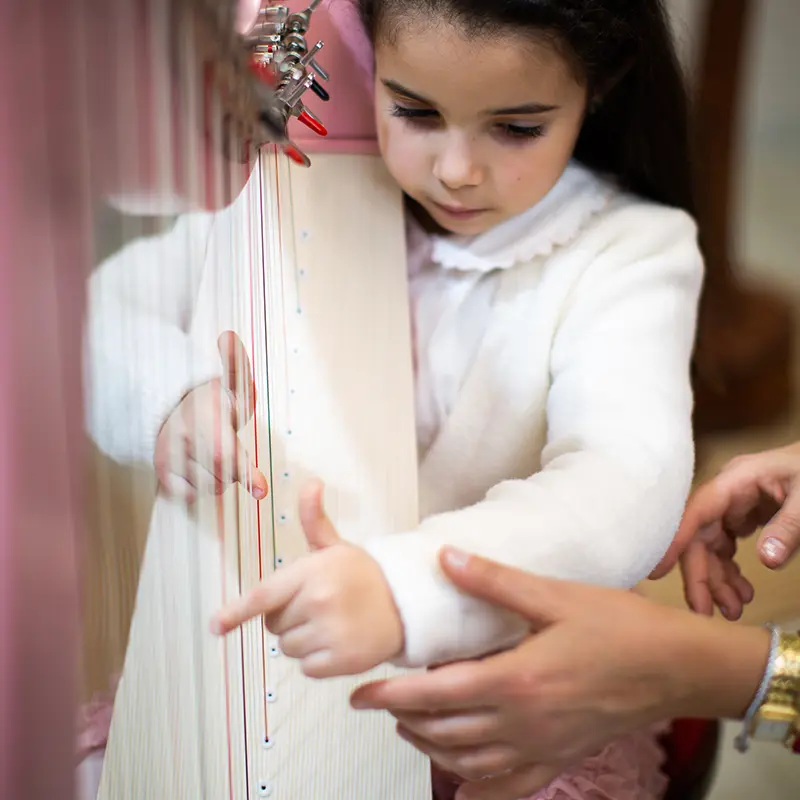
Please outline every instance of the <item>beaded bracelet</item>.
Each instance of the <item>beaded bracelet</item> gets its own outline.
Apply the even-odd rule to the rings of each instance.
[[[735,748],[741,753],[748,751],[750,731],[754,717],[764,702],[774,673],[777,657],[780,631],[776,625],[770,623],[765,626],[771,633],[771,642],[769,656],[766,668],[757,692],[748,708],[744,718],[741,732],[734,740]]]
[[[735,741],[736,749],[743,753],[747,750],[749,738],[780,743],[793,752],[800,753],[800,635],[781,631],[773,625],[768,625],[771,632],[771,643],[769,660],[758,691],[746,713],[742,731]]]

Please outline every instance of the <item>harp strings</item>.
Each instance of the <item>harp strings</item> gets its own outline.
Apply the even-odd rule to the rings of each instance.
[[[193,311],[202,286],[208,320],[229,320],[241,345],[226,352],[218,341],[225,368],[221,381],[237,400],[235,413],[218,403],[211,414],[215,442],[233,418],[247,458],[239,458],[238,487],[218,486],[215,498],[190,500],[191,486],[173,479],[166,493],[195,529],[187,544],[183,578],[191,598],[184,613],[175,606],[171,620],[180,618],[192,629],[177,637],[165,619],[154,619],[154,640],[167,643],[153,660],[159,675],[148,678],[166,687],[185,686],[194,694],[194,709],[187,710],[184,697],[165,696],[170,727],[165,743],[179,764],[184,728],[193,724],[202,732],[218,718],[208,704],[216,686],[207,678],[209,581],[219,581],[222,603],[248,590],[280,565],[278,532],[287,509],[276,507],[274,486],[289,477],[282,447],[276,457],[271,403],[280,404],[281,438],[291,435],[291,383],[287,318],[302,309],[288,306],[299,292],[289,162],[279,148],[254,141],[252,120],[236,118],[226,97],[224,69],[208,45],[203,0],[121,0],[115,4],[115,71],[106,77],[121,105],[113,134],[118,157],[114,174],[117,247],[150,238],[147,249],[132,248],[115,277],[114,292],[95,292],[95,302],[114,301],[98,315],[108,324],[119,305],[118,329],[113,338],[115,368],[150,387],[169,384],[170,359],[162,358],[164,330],[182,330],[187,364],[200,357],[195,335],[208,337],[209,331],[194,331]],[[154,495],[142,495],[142,470],[124,469],[106,460],[93,472],[97,568],[84,612],[94,640],[120,638],[112,654],[91,659],[121,672],[146,533],[150,527]],[[224,662],[224,719],[227,748],[223,783],[231,800],[239,794],[242,779],[249,798],[257,788],[274,734],[269,717],[269,693],[279,691],[274,645],[259,619],[215,644]],[[182,223],[200,210],[217,214],[211,226],[215,243],[210,254],[196,244],[197,226]],[[213,577],[204,566],[208,561],[201,507],[213,510],[219,572]],[[113,418],[113,424],[129,426],[129,439],[141,442],[147,430],[144,413]],[[179,538],[181,523],[168,514],[160,524],[169,529],[158,545],[162,556]],[[168,452],[172,477],[197,469],[186,452]],[[271,491],[259,504],[249,494],[255,467],[265,474]],[[177,769],[158,780],[180,798],[191,784]],[[114,388],[100,382],[95,364],[93,392],[106,409],[114,406]],[[147,710],[133,738],[123,746],[147,753]],[[203,735],[196,736],[198,765],[217,764]],[[178,675],[179,648],[192,648],[192,676]],[[213,765],[199,778],[204,797],[217,785]],[[157,250],[152,237],[175,225],[168,249]],[[205,258],[204,275],[198,278],[199,265],[178,263],[181,258]],[[206,417],[194,415],[194,439],[202,435]],[[119,606],[117,620],[107,611],[111,599]]]
[[[284,260],[288,252],[283,232],[291,225],[284,196],[290,187],[286,158],[273,146],[265,146],[257,154],[243,129],[217,109],[213,90],[204,107],[215,144],[206,174],[208,205],[216,209],[237,205],[238,211],[228,229],[227,259],[216,267],[217,286],[216,297],[232,296],[237,330],[237,346],[228,351],[228,389],[233,391],[236,402],[237,442],[244,450],[238,457],[238,487],[219,493],[216,500],[218,534],[221,550],[223,603],[248,590],[278,567],[275,534],[280,521],[275,505],[273,488],[280,479],[273,460],[270,400],[276,386],[288,396],[288,375],[275,376],[270,367],[270,352],[286,352],[286,294]],[[241,681],[241,698],[235,702],[242,710],[245,779],[248,795],[259,784],[256,774],[259,748],[272,746],[268,704],[276,689],[270,669],[269,636],[258,619],[230,637],[232,644],[224,645],[225,655],[229,790],[233,796],[232,695],[234,685]],[[255,503],[250,494],[254,467],[265,472],[270,492],[264,503]],[[267,463],[262,462],[261,455],[265,442],[259,441],[260,431],[266,438]],[[214,425],[227,424],[217,414]],[[265,186],[264,173],[271,175],[271,183]],[[236,575],[236,585],[231,586],[228,577]],[[230,671],[241,671],[234,681]]]

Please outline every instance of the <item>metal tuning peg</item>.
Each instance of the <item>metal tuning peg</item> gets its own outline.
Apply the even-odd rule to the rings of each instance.
[[[312,82],[310,88],[322,101],[327,102],[330,100],[330,95],[321,85],[316,79],[312,79]]]
[[[328,73],[321,67],[315,59],[311,59],[310,66],[319,77],[320,78],[325,81],[329,81],[330,78]]]
[[[283,146],[282,150],[292,161],[303,167],[309,167],[311,164],[309,157],[295,145],[290,142],[288,144]]]
[[[303,105],[302,97],[309,89],[324,101],[330,100],[330,94],[320,85],[320,80],[327,81],[329,76],[316,60],[316,55],[324,46],[320,40],[311,48],[306,39],[312,13],[319,7],[321,0],[312,0],[304,11],[292,12],[284,5],[267,6],[260,11],[257,24],[244,41],[250,53],[252,70],[265,88],[262,92],[263,110],[261,121],[265,129],[266,140],[280,145],[289,157],[298,164],[309,166],[310,160],[285,136],[289,118],[293,116],[319,135],[327,136],[327,130],[321,121]],[[282,131],[280,136],[275,135],[278,128]]]
[[[301,104],[299,106],[298,120],[320,136],[327,136],[328,132],[322,122],[309,110]]]

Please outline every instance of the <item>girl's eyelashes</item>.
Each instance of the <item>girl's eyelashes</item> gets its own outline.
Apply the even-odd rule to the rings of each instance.
[[[543,125],[530,125],[530,126],[510,124],[500,124],[498,127],[504,137],[520,140],[533,139],[541,137],[545,135],[545,129]]]
[[[411,124],[423,127],[430,127],[442,121],[439,112],[431,108],[413,108],[394,103],[390,106],[390,114],[395,117],[403,119]],[[545,125],[523,125],[507,123],[498,123],[495,127],[496,132],[504,139],[522,142],[541,137],[545,135]]]
[[[429,121],[436,120],[439,116],[438,112],[434,109],[426,108],[411,108],[394,103],[390,108],[390,113],[392,116],[405,119],[411,122]]]

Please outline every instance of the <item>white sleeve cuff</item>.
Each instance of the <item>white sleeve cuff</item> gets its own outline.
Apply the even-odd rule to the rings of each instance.
[[[438,564],[440,545],[437,538],[416,531],[377,537],[366,544],[365,549],[380,565],[392,592],[404,626],[405,646],[403,656],[394,662],[396,666],[413,668],[477,657],[487,652],[487,642],[491,642],[491,649],[500,650],[515,644],[528,630],[528,624],[516,615],[464,594],[445,577]]]
[[[139,462],[152,465],[156,439],[164,422],[189,390],[223,375],[222,362],[218,353],[208,352],[196,346],[189,337],[177,328],[152,321],[150,325],[142,326],[152,338],[149,343],[125,341],[112,333],[114,325],[103,325],[96,315],[94,320],[95,326],[88,336],[89,353],[86,358],[86,400],[88,432],[100,449],[111,458],[119,462]]]

